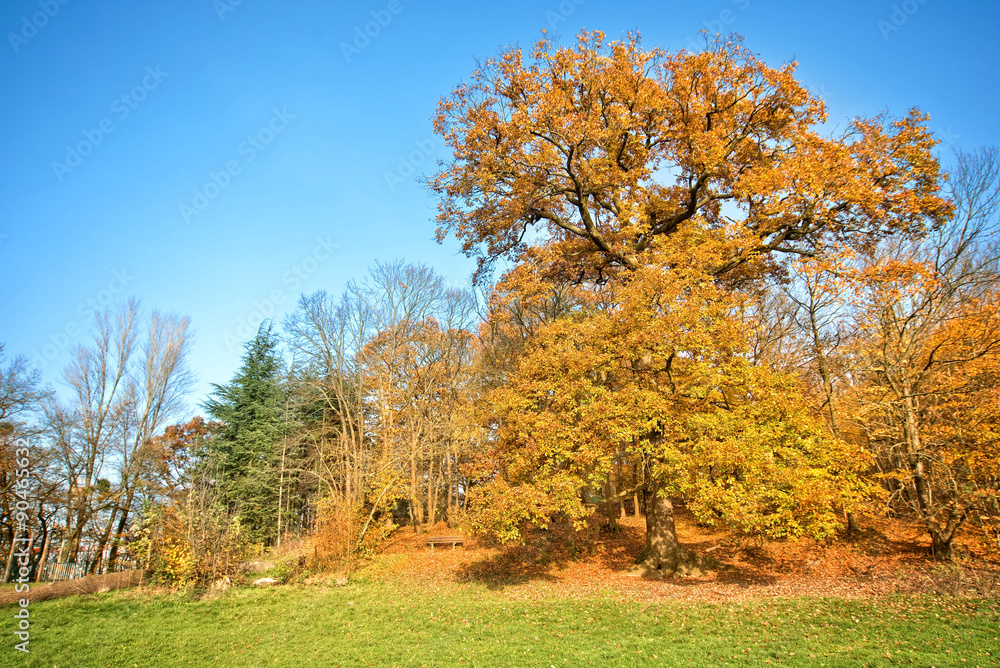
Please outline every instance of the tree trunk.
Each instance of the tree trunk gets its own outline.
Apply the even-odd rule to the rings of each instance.
[[[417,506],[419,502],[417,494],[416,454],[415,452],[411,454],[410,467],[410,488],[409,511],[410,518],[414,533],[419,533],[419,523],[417,513]]]
[[[633,516],[637,518],[641,515],[640,498],[638,491],[633,494]],[[632,481],[634,487],[638,486],[639,474],[639,464],[633,464],[633,476]]]
[[[119,519],[117,529],[113,538],[108,558],[108,568],[107,572],[112,572],[116,564],[120,544],[128,526],[128,520],[134,498],[134,490],[131,490],[128,495],[125,506]]]
[[[446,478],[445,488],[446,490],[446,519],[450,527],[452,526],[453,510],[452,496],[454,491],[454,480],[452,467],[451,450],[451,443],[449,439],[445,452]]]
[[[278,493],[276,539],[277,547],[281,547],[282,533],[282,509],[283,495],[284,477],[285,461],[287,446],[287,434],[283,439],[279,478],[279,486]],[[287,401],[286,403],[285,420],[287,430]]]
[[[36,569],[34,578],[35,582],[39,582],[44,574],[44,567],[48,556],[52,532],[48,531],[47,527],[42,527],[45,532],[44,546]]]
[[[651,577],[677,575],[698,577],[707,570],[717,568],[721,565],[714,560],[695,554],[680,545],[676,533],[673,504],[669,498],[654,487],[644,492],[646,508],[646,546],[637,560],[639,568],[631,574]]]
[[[81,506],[73,512],[76,516],[69,534],[69,552],[67,555],[67,562],[75,562],[79,553],[83,536],[83,530],[85,525],[90,519],[93,513],[88,514],[86,509],[89,499],[85,499],[81,501]]]
[[[906,387],[907,393],[902,403],[904,415],[903,425],[912,477],[912,490],[914,494],[915,508],[921,514],[932,540],[933,557],[949,561],[953,558],[953,541],[957,528],[964,522],[965,516],[952,504],[944,527],[937,520],[938,510],[934,505],[931,487],[927,480],[927,464],[924,458],[917,409],[912,397],[916,390]]]
[[[953,501],[948,510],[948,515],[943,527],[938,523],[928,519],[927,524],[932,540],[933,557],[948,561],[953,558],[953,543],[959,528],[967,518],[967,511],[962,511]]]
[[[434,473],[434,467],[435,461],[433,447],[429,454],[428,460],[427,491],[427,522],[429,527],[433,527],[436,522],[436,501]]]
[[[954,532],[950,535],[946,536],[943,532],[931,529],[932,547],[934,558],[946,561],[951,561],[953,557],[953,544]]]
[[[101,564],[105,547],[108,542],[120,508],[117,504],[113,509],[110,519],[94,550],[96,556],[90,565],[88,570],[88,574],[99,574],[99,568]]]
[[[624,496],[618,497],[619,514],[619,518],[623,520],[627,517],[625,509]],[[617,479],[619,486],[623,486],[622,481],[622,469],[620,455],[616,462],[617,466]],[[617,489],[613,487],[613,492],[617,495]]]
[[[617,493],[615,485],[610,473],[605,484],[605,495],[606,499],[605,506],[605,512],[607,519],[607,529],[612,532],[618,532],[618,527],[616,521],[616,511],[614,498]]]

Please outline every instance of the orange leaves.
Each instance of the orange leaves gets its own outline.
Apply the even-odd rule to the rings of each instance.
[[[997,173],[996,151],[959,156],[959,167],[948,183],[954,201],[939,208],[939,216],[950,216],[954,203],[955,217],[923,235],[882,241],[862,250],[840,273],[839,302],[836,307],[850,319],[844,346],[846,367],[841,402],[848,417],[863,429],[864,438],[879,462],[879,478],[891,493],[891,504],[910,507],[926,524],[938,555],[948,556],[956,529],[975,513],[991,512],[997,494],[994,489],[1000,458],[996,413],[1000,358],[1000,297],[995,240]],[[932,143],[922,126],[924,118],[914,111],[907,119],[866,126],[868,149],[885,157],[870,164],[889,181],[897,181],[903,191],[891,222],[904,230],[914,219],[913,212],[927,208],[918,201],[929,187],[897,167],[900,161],[926,165],[928,177],[932,167],[919,151]]]
[[[491,299],[494,312],[507,314],[483,327],[496,340],[493,388],[481,407],[490,432],[492,479],[512,490],[505,500],[523,502],[522,520],[546,512],[572,512],[568,488],[601,487],[624,457],[642,471],[647,485],[693,498],[705,518],[724,517],[748,531],[826,534],[834,527],[832,509],[866,493],[855,472],[865,463],[855,450],[822,436],[823,430],[806,415],[799,387],[746,361],[753,357],[739,313],[741,302],[731,290],[785,269],[782,257],[810,257],[805,273],[836,276],[822,300],[847,302],[854,254],[868,252],[889,235],[936,229],[953,209],[939,194],[940,180],[926,117],[915,111],[901,119],[857,119],[843,137],[823,137],[818,130],[827,117],[822,101],[795,80],[795,63],[770,68],[736,38],[717,39],[701,54],[643,49],[636,34],[608,43],[600,32],[583,32],[571,48],[542,39],[527,56],[514,48],[487,62],[440,104],[434,125],[453,149],[452,159],[429,183],[439,197],[438,238],[453,232],[480,262],[479,279],[499,258],[514,262]],[[901,263],[882,285],[920,278],[919,266]]]
[[[606,44],[602,33],[580,33],[575,49],[541,40],[527,58],[517,49],[489,61],[440,104],[434,125],[453,149],[453,160],[429,182],[440,197],[438,239],[450,232],[461,238],[466,254],[479,255],[482,271],[501,256],[520,261],[531,244],[525,232],[540,227],[552,241],[581,242],[567,249],[582,276],[593,279],[613,266],[633,270],[642,264],[641,253],[692,224],[723,231],[727,243],[714,266],[714,273],[726,272],[770,252],[822,254],[831,243],[862,247],[895,230],[916,231],[947,216],[951,208],[938,194],[939,173],[925,116],[914,111],[902,119],[857,119],[843,138],[822,138],[816,131],[826,117],[823,103],[795,80],[795,63],[771,69],[743,46],[738,37],[713,42],[710,49],[698,54],[643,50],[637,35]]]

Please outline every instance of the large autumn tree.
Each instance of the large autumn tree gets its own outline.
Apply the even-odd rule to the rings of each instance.
[[[868,248],[889,234],[917,234],[951,214],[948,202],[939,196],[939,174],[925,117],[916,110],[901,118],[854,119],[837,137],[823,134],[824,103],[795,80],[795,63],[770,68],[736,38],[716,38],[703,53],[644,50],[637,35],[609,43],[600,32],[584,33],[572,49],[542,39],[527,56],[515,47],[487,61],[440,103],[434,126],[452,148],[453,156],[429,182],[439,196],[438,239],[453,232],[480,262],[479,279],[501,258],[515,265],[501,280],[504,295],[539,295],[539,283],[578,285],[589,294],[608,293],[563,321],[546,327],[527,354],[536,360],[511,377],[522,391],[497,407],[497,477],[515,488],[501,498],[572,512],[571,494],[609,454],[631,444],[644,459],[647,524],[646,569],[665,573],[697,561],[676,542],[670,497],[690,495],[711,514],[724,514],[740,495],[716,492],[772,484],[772,500],[746,498],[760,508],[758,524],[792,513],[785,503],[831,451],[813,457],[818,436],[785,408],[786,380],[747,368],[748,353],[731,318],[739,311],[740,291],[757,279],[780,271],[786,257],[805,257],[819,263],[847,248]],[[517,487],[517,452],[536,453],[523,460],[533,485]],[[725,473],[720,484],[700,484],[715,471]],[[753,431],[765,423],[772,426],[765,439]],[[766,452],[748,450],[763,440]]]

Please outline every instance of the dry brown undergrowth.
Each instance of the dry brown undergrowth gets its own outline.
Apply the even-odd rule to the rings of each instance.
[[[24,597],[33,602],[74,595],[95,593],[137,586],[143,581],[143,571],[134,570],[97,575],[91,575],[76,579],[51,583],[29,583],[29,592],[19,593],[12,589],[0,592],[0,605],[14,604]]]

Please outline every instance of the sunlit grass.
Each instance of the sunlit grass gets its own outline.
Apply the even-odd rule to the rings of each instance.
[[[477,585],[454,586],[437,593],[416,593],[399,584],[361,582],[338,588],[302,587],[263,590],[237,589],[216,597],[201,598],[188,594],[138,596],[119,592],[42,602],[31,605],[30,656],[13,652],[14,635],[10,632],[0,654],[0,664],[75,668],[95,666],[146,666],[459,665],[680,665],[787,666],[997,665],[1000,606],[997,602],[922,598],[893,598],[867,602],[818,599],[768,600],[730,605],[623,602],[609,598],[515,602]]]

